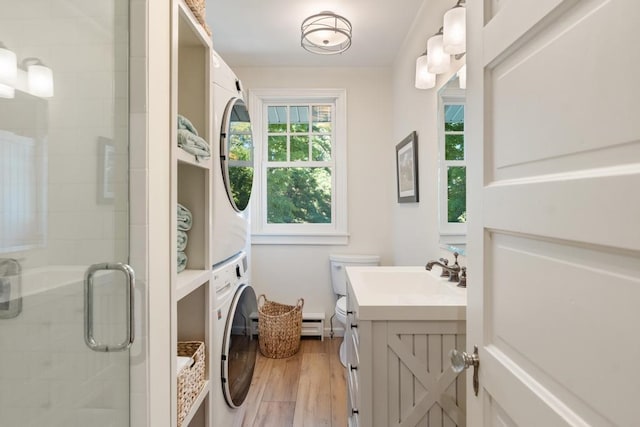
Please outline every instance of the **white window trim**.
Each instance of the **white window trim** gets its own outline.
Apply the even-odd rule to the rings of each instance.
[[[445,138],[444,121],[445,117],[444,110],[445,105],[457,104],[458,105],[465,105],[465,91],[461,89],[448,88],[447,90],[440,94],[438,104],[438,120],[439,160],[439,220],[440,242],[448,244],[460,244],[465,243],[467,232],[467,223],[452,223],[448,222],[448,195],[447,182],[448,184],[447,169],[448,166],[467,166],[467,142],[465,137],[464,155],[465,161],[449,161],[445,160]]]
[[[334,245],[348,245],[347,190],[347,169],[346,89],[255,89],[249,91],[249,108],[254,130],[255,146],[254,153],[257,165],[251,202],[251,220],[252,244]],[[264,129],[266,119],[265,104],[278,102],[293,104],[299,102],[326,102],[335,104],[334,135],[334,143],[332,155],[336,159],[332,179],[334,195],[332,202],[332,224],[267,224],[265,216],[266,196],[263,191],[266,186],[266,172]]]

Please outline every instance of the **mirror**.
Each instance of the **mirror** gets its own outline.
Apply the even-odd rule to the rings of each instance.
[[[439,222],[440,244],[443,249],[459,253],[464,255],[466,247],[466,170],[465,127],[465,89],[460,88],[460,81],[458,73],[454,73],[447,83],[442,86],[438,92],[438,117],[439,163],[439,186],[438,190],[439,202]]]
[[[245,210],[249,203],[252,187],[254,170],[253,153],[253,141],[251,124],[248,111],[243,100],[238,98],[233,98],[228,104],[224,115],[221,132],[221,162],[223,175],[228,198],[236,211],[241,212]]]

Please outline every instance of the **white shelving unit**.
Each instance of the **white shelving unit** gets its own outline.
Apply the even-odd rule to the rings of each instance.
[[[171,164],[171,200],[174,207],[179,203],[191,211],[193,218],[192,228],[188,232],[188,242],[185,250],[188,260],[186,269],[178,274],[176,254],[173,259],[171,286],[171,336],[173,352],[172,363],[172,426],[177,426],[177,376],[175,372],[178,341],[201,341],[205,343],[205,360],[209,360],[211,348],[210,337],[211,305],[210,301],[211,271],[209,246],[211,227],[211,201],[212,159],[199,159],[177,146],[177,118],[179,114],[189,119],[198,131],[199,135],[210,144],[213,133],[211,106],[210,67],[212,51],[211,40],[183,0],[172,0],[171,61],[171,122],[172,129]],[[211,397],[210,366],[205,367],[205,384],[181,426],[204,427],[210,424],[209,403]],[[172,241],[177,245],[177,208],[172,211]],[[174,245],[174,255],[178,251]]]

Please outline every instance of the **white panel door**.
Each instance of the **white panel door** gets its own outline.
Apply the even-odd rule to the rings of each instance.
[[[468,426],[640,426],[640,215],[640,4],[635,0],[489,0],[467,2],[469,35],[468,62],[469,219],[468,353],[476,343],[480,348],[479,395],[475,397],[468,372]]]

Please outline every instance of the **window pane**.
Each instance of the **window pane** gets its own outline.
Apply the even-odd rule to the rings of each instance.
[[[462,166],[458,166],[454,167],[448,167],[447,174],[448,196],[448,222],[453,223],[462,223],[466,222],[466,167]]]
[[[273,133],[281,133],[286,132],[287,126],[287,106],[268,106],[268,132]]]
[[[456,134],[454,135],[450,134],[445,136],[445,160],[464,160],[464,135],[460,134]]]
[[[312,131],[322,133],[331,133],[331,119],[332,121],[331,112],[331,106],[313,106],[313,124]]]
[[[464,131],[464,105],[445,105],[445,131]]]
[[[286,146],[287,136],[268,136],[268,161],[287,161],[287,144]]]
[[[331,168],[267,168],[267,222],[275,224],[320,223],[331,223]]]
[[[331,161],[331,137],[327,135],[316,135],[312,137],[312,161]]]
[[[309,161],[309,136],[291,136],[290,145],[290,161]]]
[[[290,132],[295,133],[309,132],[309,106],[290,106]]]

